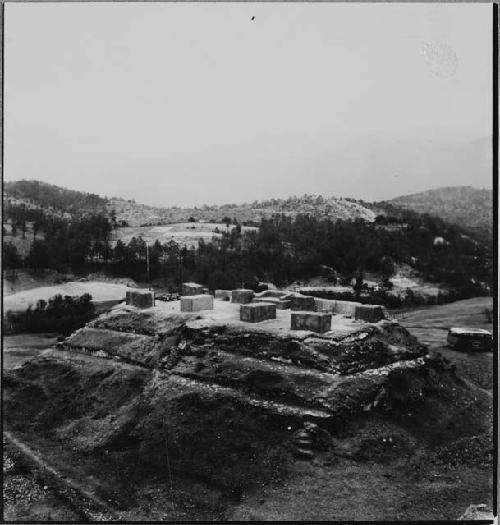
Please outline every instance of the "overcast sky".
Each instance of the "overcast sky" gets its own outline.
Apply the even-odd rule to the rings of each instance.
[[[488,4],[184,3],[40,4],[8,3],[5,7],[5,180],[37,179],[71,188],[158,205],[193,205],[232,202],[313,193],[377,200],[446,185],[491,186],[492,56],[492,6]]]

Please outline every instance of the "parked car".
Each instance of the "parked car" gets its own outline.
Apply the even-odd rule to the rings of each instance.
[[[492,350],[493,346],[493,339],[492,335],[489,331],[482,329],[474,329],[460,328],[451,328],[448,333],[447,340],[447,344],[451,349],[459,351],[477,351]]]
[[[171,301],[178,300],[180,297],[180,295],[176,293],[166,293],[162,294],[155,296],[155,299],[162,301]]]

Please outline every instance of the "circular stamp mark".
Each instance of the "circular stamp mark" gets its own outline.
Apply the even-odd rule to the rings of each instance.
[[[431,73],[441,78],[448,78],[454,76],[458,68],[458,59],[454,50],[446,44],[438,42],[422,42],[421,47],[421,52]]]

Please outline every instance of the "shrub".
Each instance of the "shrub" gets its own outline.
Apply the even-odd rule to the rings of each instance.
[[[84,325],[96,316],[94,305],[89,294],[85,294],[78,297],[56,295],[47,301],[39,300],[34,309],[30,306],[25,312],[14,312],[8,311],[3,321],[3,332],[8,334],[21,333],[56,332],[67,335]]]

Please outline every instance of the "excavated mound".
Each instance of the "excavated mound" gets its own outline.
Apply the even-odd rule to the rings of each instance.
[[[5,425],[23,434],[35,433],[82,454],[115,454],[117,461],[146,466],[153,471],[164,471],[166,467],[235,493],[277,472],[296,450],[293,445],[294,433],[313,423],[321,428],[323,445],[334,446],[334,438],[355,419],[370,414],[404,410],[419,405],[445,382],[455,381],[452,368],[443,361],[429,358],[424,347],[397,323],[388,321],[360,326],[360,330],[343,337],[323,337],[310,333],[296,338],[289,334],[279,335],[216,324],[208,326],[197,325],[198,315],[123,308],[103,315],[75,333],[54,349],[5,374],[4,382]]]

